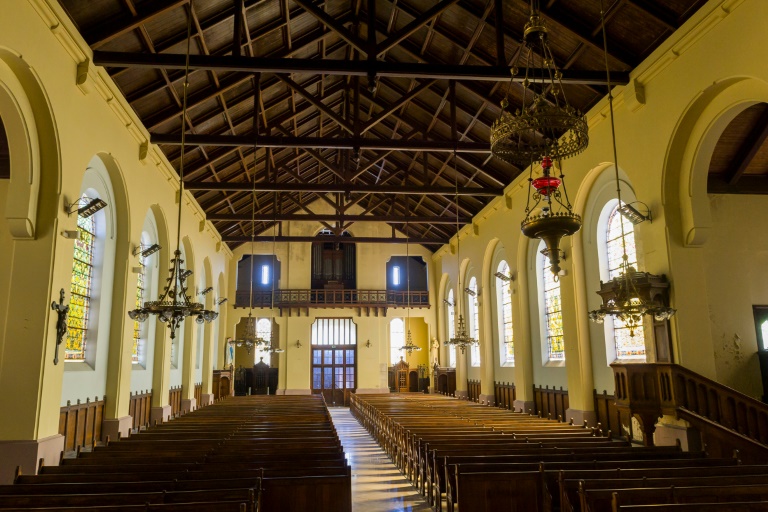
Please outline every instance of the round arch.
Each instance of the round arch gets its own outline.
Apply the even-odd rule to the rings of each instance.
[[[709,165],[717,141],[730,122],[745,109],[759,102],[768,102],[768,82],[750,77],[731,77],[715,83],[690,103],[677,125],[667,150],[662,180],[665,214],[671,236],[678,239],[682,246],[697,247],[706,244],[712,223],[707,191],[707,177]]]

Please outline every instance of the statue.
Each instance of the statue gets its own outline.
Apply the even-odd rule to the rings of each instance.
[[[51,309],[57,312],[57,316],[56,331],[57,335],[54,361],[53,359],[54,365],[57,365],[59,360],[58,355],[59,347],[67,331],[67,318],[69,310],[69,305],[64,306],[65,292],[63,288],[60,291],[60,297],[58,305],[55,301],[51,303]]]

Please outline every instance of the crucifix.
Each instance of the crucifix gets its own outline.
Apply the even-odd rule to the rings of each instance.
[[[64,336],[67,332],[67,317],[69,310],[69,305],[64,305],[65,295],[63,287],[60,291],[60,298],[58,303],[54,302],[51,303],[51,309],[57,312],[58,319],[57,317],[56,329],[57,335],[54,362],[55,366],[59,360],[58,355],[59,348]]]

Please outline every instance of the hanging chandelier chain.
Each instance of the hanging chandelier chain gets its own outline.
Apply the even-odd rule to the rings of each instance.
[[[604,60],[606,71],[606,81],[608,93],[608,97],[610,121],[612,140],[612,147],[614,159],[614,171],[616,183],[616,190],[619,209],[622,205],[617,150],[614,115],[612,85],[610,69],[608,59],[608,51],[606,30],[605,23],[605,17],[604,0],[600,0],[601,31],[603,38]],[[621,239],[623,255],[622,256],[623,262],[628,265],[628,257],[626,247],[624,224],[623,216],[620,219]]]

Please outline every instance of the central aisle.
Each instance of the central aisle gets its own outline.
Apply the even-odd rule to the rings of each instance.
[[[432,510],[418,492],[399,471],[368,433],[351,414],[348,408],[329,408],[334,425],[340,438],[352,470],[352,502],[353,512],[419,512]]]

